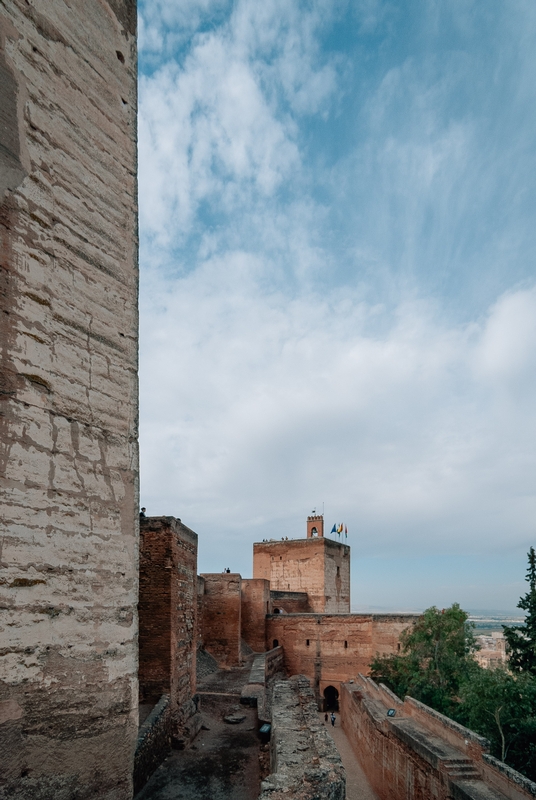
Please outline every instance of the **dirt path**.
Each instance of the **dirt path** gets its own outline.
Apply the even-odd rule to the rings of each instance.
[[[260,744],[257,732],[257,710],[239,705],[240,690],[250,672],[248,666],[239,670],[229,672],[219,671],[205,678],[199,685],[203,723],[208,730],[201,730],[191,747],[183,751],[174,751],[156,771],[141,792],[136,796],[136,800],[210,800],[256,800],[260,791],[260,779],[259,756]],[[228,724],[222,718],[233,712],[246,716],[240,724]]]
[[[346,773],[347,788],[346,789],[346,800],[378,800],[377,795],[373,792],[363,771],[357,759],[345,733],[341,726],[340,717],[337,713],[337,718],[335,728],[328,721],[327,728],[334,741],[342,760]],[[320,716],[323,722],[325,721],[323,712]]]

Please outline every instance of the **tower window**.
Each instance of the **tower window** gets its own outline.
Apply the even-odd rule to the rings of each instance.
[[[280,560],[282,560],[282,556],[280,556]]]
[[[347,649],[348,645],[348,643],[346,639],[344,642],[344,648]]]
[[[308,638],[306,641],[306,646],[310,646],[310,641]]]
[[[273,642],[273,648],[275,648],[279,646],[279,643],[277,639],[274,639]]]
[[[337,566],[337,576],[341,575],[340,574],[340,568],[341,567]]]

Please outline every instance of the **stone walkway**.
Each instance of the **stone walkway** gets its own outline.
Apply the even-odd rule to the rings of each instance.
[[[335,727],[332,727],[329,721],[326,727],[333,739],[341,757],[346,773],[347,788],[346,789],[346,800],[378,800],[377,795],[373,792],[363,771],[357,759],[345,733],[341,726],[340,717],[338,713]],[[322,721],[325,721],[323,712],[320,716]]]

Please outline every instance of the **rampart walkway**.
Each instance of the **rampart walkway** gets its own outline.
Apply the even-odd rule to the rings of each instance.
[[[373,792],[363,771],[355,755],[344,731],[341,726],[340,716],[338,713],[335,727],[331,727],[331,723],[327,722],[327,728],[332,737],[341,757],[346,774],[346,800],[378,800],[377,795]],[[324,712],[319,715],[324,722]]]

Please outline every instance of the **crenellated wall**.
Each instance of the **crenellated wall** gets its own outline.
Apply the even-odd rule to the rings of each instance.
[[[136,105],[137,101],[136,8],[135,0],[2,0],[0,7],[0,494],[0,601],[2,608],[0,663],[0,796],[31,800],[76,796],[80,800],[125,800],[131,797],[133,758],[137,732],[137,593],[138,505],[137,292]]]

